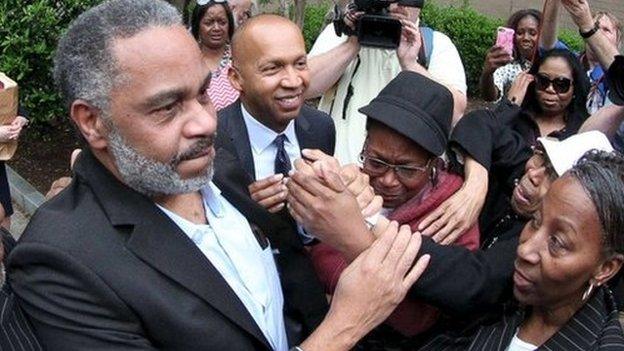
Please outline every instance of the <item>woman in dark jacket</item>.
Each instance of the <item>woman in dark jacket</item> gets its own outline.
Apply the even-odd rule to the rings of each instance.
[[[624,236],[621,231],[624,221],[624,160],[621,154],[590,151],[569,171],[553,183],[543,202],[543,206],[522,232],[515,262],[514,285],[514,295],[519,305],[510,309],[496,320],[481,321],[474,327],[457,334],[447,334],[436,337],[421,349],[428,350],[618,350],[624,349],[624,335],[618,320],[618,313],[611,293],[605,285],[621,268],[624,257]]]
[[[519,132],[529,144],[535,145],[538,137],[550,136],[562,140],[576,133],[588,116],[586,109],[586,99],[589,89],[589,83],[584,71],[577,58],[569,50],[555,49],[547,52],[538,58],[528,73],[521,73],[516,79],[507,96],[497,107],[495,111],[503,123],[509,124],[512,128]]]

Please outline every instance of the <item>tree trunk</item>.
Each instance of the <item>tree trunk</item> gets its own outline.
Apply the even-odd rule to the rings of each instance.
[[[290,19],[289,3],[288,0],[280,0],[279,2],[280,8],[280,12],[282,16]]]
[[[190,27],[191,21],[191,15],[188,11],[189,6],[190,4],[190,0],[184,0],[182,11],[184,24]]]
[[[295,16],[294,21],[302,30],[304,26],[306,0],[294,0],[295,2]]]

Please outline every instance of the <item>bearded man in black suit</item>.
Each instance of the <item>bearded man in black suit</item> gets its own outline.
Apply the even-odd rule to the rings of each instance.
[[[110,0],[78,16],[59,43],[55,59],[55,79],[68,106],[71,117],[88,146],[76,160],[72,184],[38,209],[9,259],[9,281],[43,345],[48,350],[285,350],[300,343],[288,339],[284,303],[288,296],[281,286],[289,286],[278,272],[267,233],[272,228],[259,217],[259,224],[237,189],[217,187],[212,181],[213,163],[217,165],[215,175],[236,178],[236,159],[225,147],[216,157],[213,145],[217,122],[215,110],[206,92],[211,77],[199,50],[174,7],[161,0]],[[421,238],[392,224],[374,229],[381,238],[346,270],[326,318],[300,346],[306,350],[346,350],[389,314],[424,269],[426,258],[413,266]],[[338,174],[328,178],[336,189],[347,191]]]

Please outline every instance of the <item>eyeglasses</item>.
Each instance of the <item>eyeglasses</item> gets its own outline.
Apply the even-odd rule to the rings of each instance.
[[[538,90],[545,91],[548,87],[552,85],[554,91],[558,94],[563,94],[568,92],[572,84],[572,80],[568,78],[563,77],[559,77],[551,80],[550,78],[542,74],[537,73],[535,77],[536,79],[536,86]]]
[[[227,0],[197,0],[196,3],[197,5],[202,6],[212,2],[213,3],[220,4],[227,3]]]
[[[422,172],[426,172],[430,165],[431,159],[428,160],[426,166],[400,165],[396,165],[388,163],[380,159],[368,156],[364,153],[359,155],[359,160],[362,165],[364,170],[371,176],[380,176],[386,173],[390,169],[392,169],[399,180],[403,182],[408,182],[412,180]]]

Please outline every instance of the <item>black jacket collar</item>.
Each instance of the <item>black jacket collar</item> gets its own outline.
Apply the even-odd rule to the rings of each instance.
[[[147,197],[133,190],[115,178],[89,150],[84,150],[75,164],[75,174],[77,181],[85,183],[90,189],[113,226],[119,229],[123,227],[130,233],[126,244],[127,248],[149,265],[204,300],[262,343],[268,348],[270,347],[262,332],[242,303],[217,270],[190,239]]]

